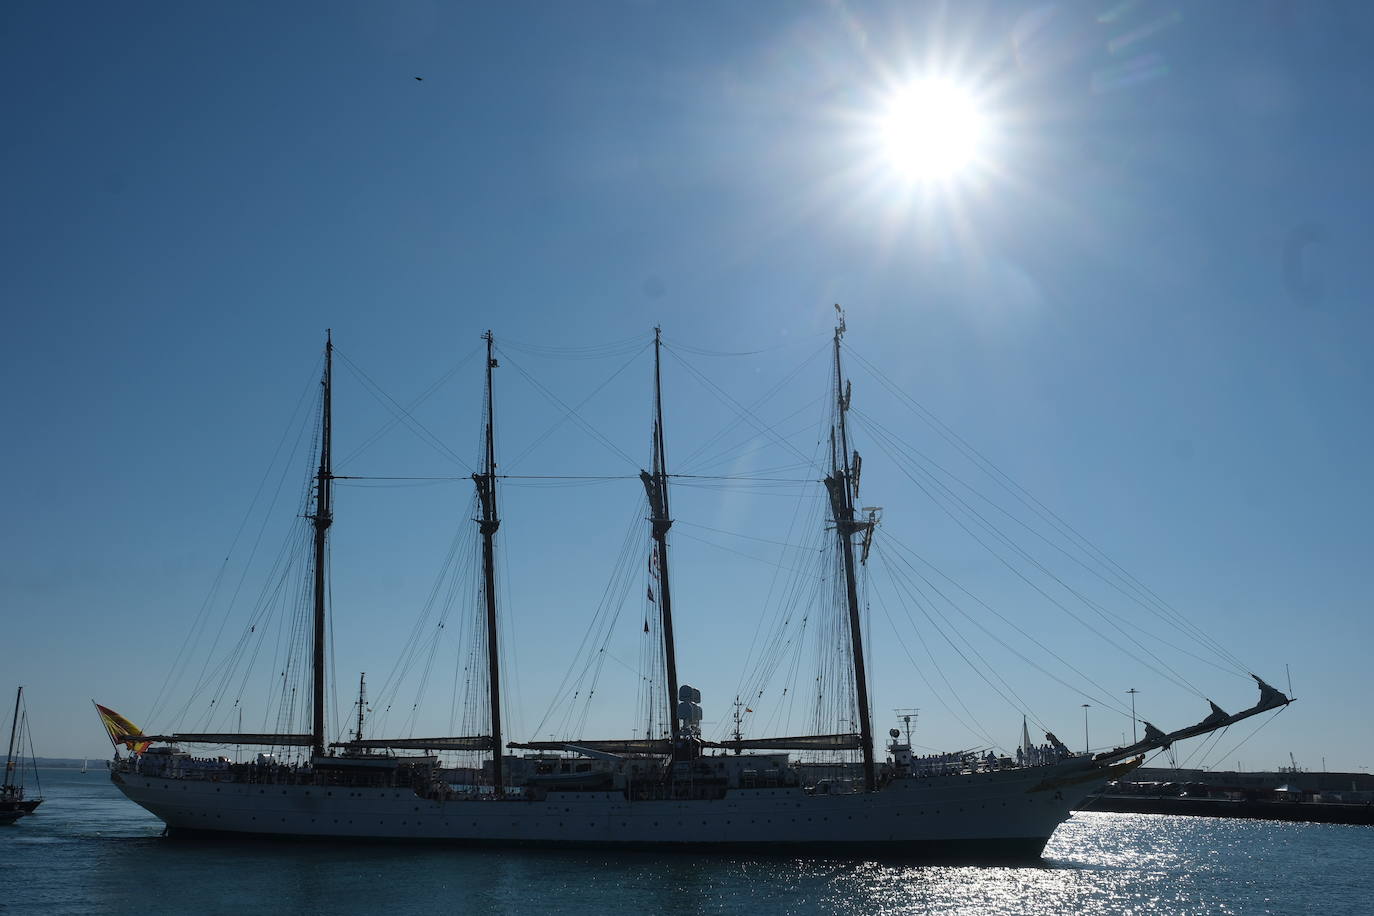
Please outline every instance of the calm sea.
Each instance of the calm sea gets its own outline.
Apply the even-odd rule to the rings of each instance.
[[[480,851],[423,846],[261,843],[185,844],[160,838],[161,824],[117,793],[102,766],[84,775],[75,770],[43,770],[45,802],[37,814],[0,831],[0,911],[7,913],[231,913],[253,916],[260,913],[614,913],[885,914],[889,913],[1048,914],[1374,914],[1374,828],[1238,821],[1145,815],[1078,814],[1058,830],[1040,866],[924,866],[826,859],[615,852]]]

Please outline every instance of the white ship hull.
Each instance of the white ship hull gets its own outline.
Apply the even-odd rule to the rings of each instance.
[[[318,838],[464,842],[569,846],[598,845],[642,845],[850,849],[881,848],[895,853],[1006,854],[1038,855],[1058,825],[1070,815],[1072,808],[1105,783],[1109,774],[1070,763],[1051,767],[894,780],[875,793],[813,794],[798,788],[730,789],[723,798],[708,800],[627,800],[622,792],[551,792],[543,799],[476,797],[433,800],[406,789],[257,784],[160,777],[116,772],[112,778],[126,796],[164,821],[171,833],[247,834]]]

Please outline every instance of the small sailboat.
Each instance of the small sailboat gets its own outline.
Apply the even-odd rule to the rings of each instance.
[[[23,706],[23,686],[17,692],[9,740],[3,787],[0,785],[0,824],[10,824],[33,812],[44,800],[41,795],[27,795],[24,782],[25,768],[22,764],[24,741],[28,735],[26,711]],[[37,772],[30,755],[30,766],[37,788]],[[16,756],[16,743],[19,751]]]

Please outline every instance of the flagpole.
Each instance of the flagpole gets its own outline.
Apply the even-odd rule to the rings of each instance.
[[[122,759],[119,754],[118,747],[119,745],[115,738],[113,733],[101,712],[101,707],[91,698],[92,705],[97,714],[97,716],[111,741],[114,748],[115,759]]]

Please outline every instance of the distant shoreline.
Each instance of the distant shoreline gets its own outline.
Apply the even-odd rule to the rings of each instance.
[[[34,762],[38,767],[49,768],[80,769],[84,765],[89,768],[93,767],[104,768],[105,758],[90,758],[86,760],[78,758],[49,758],[40,757],[34,758]]]

